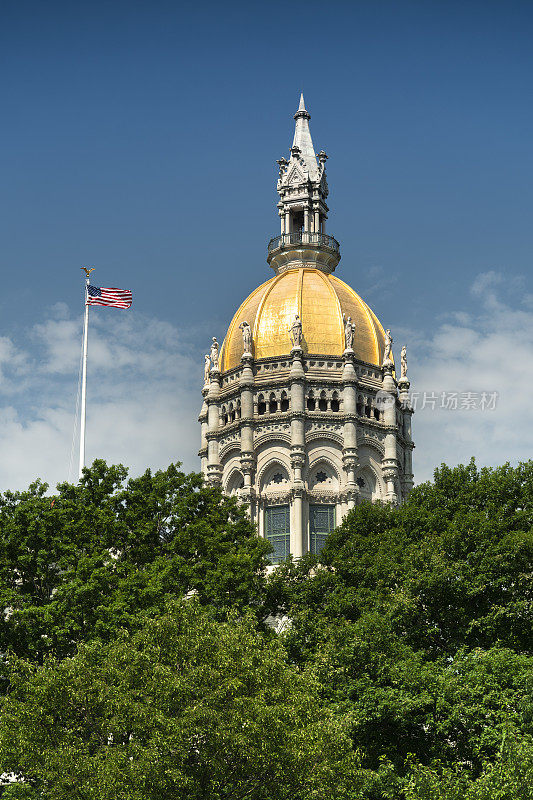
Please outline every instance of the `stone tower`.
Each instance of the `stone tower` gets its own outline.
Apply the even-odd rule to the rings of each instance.
[[[201,426],[201,464],[204,477],[245,502],[260,533],[273,543],[272,562],[277,563],[291,553],[296,559],[308,551],[319,552],[329,531],[338,525],[348,510],[363,499],[401,504],[413,487],[411,426],[405,348],[402,352],[401,378],[397,383],[391,349],[392,339],[369,307],[352,288],[332,274],[340,261],[339,243],[326,232],[328,186],[326,178],[326,152],[315,155],[309,127],[309,116],[302,95],[297,113],[294,139],[289,159],[280,158],[277,187],[281,234],[269,241],[267,261],[276,275],[253,291],[234,314],[219,354],[216,338],[206,359]]]

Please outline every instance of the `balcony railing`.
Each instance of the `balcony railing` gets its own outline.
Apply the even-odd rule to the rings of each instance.
[[[316,245],[327,248],[337,253],[340,253],[340,246],[337,240],[333,237],[325,234],[305,231],[297,231],[299,232],[288,233],[272,238],[268,245],[268,251],[269,253],[275,250],[296,245]]]

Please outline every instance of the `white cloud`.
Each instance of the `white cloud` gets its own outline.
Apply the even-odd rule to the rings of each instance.
[[[394,335],[398,352],[402,341],[408,341],[411,389],[419,394],[413,427],[415,443],[414,462],[416,482],[430,478],[436,464],[467,462],[473,454],[480,464],[496,465],[530,458],[532,439],[529,425],[533,395],[533,310],[523,285],[494,271],[478,276],[471,289],[474,308],[452,310],[436,326],[429,337],[419,330],[398,329]],[[109,309],[91,311],[88,395],[87,462],[99,456],[109,463],[124,463],[132,474],[181,460],[187,470],[198,470],[200,388],[203,371],[203,352],[195,343],[205,337],[204,331],[184,331],[164,321]],[[18,342],[0,336],[0,489],[23,488],[38,476],[52,485],[68,478],[81,338],[81,318],[71,318],[65,304],[58,304]],[[441,393],[462,393],[489,393],[499,393],[495,410],[448,410],[439,407]],[[422,407],[424,392],[437,395],[436,408]],[[505,299],[509,286],[518,299]],[[72,478],[76,478],[77,454],[75,450]]]
[[[134,475],[148,467],[166,467],[170,462],[182,460],[186,469],[198,469],[199,426],[196,421],[201,403],[200,390],[204,359],[180,330],[168,323],[114,310],[97,310],[90,316],[87,424],[87,463],[100,456],[110,463],[124,463]],[[45,320],[35,325],[22,344],[0,338],[0,489],[25,487],[38,476],[53,486],[68,476],[74,420],[78,366],[80,359],[81,319],[71,319],[61,303],[52,309]],[[76,479],[77,441],[70,479]]]
[[[415,414],[413,424],[416,447],[414,455],[415,478],[417,482],[431,478],[434,467],[443,462],[452,465],[466,462],[474,455],[480,465],[497,465],[509,461],[513,463],[531,458],[533,438],[530,425],[533,396],[533,312],[526,302],[505,300],[506,292],[511,285],[513,295],[521,286],[520,280],[509,281],[503,274],[492,271],[478,275],[471,288],[471,295],[478,308],[469,314],[455,313],[442,323],[425,342],[416,335],[412,348],[411,390],[418,392],[418,410]],[[479,409],[483,392],[499,394],[494,410]],[[454,410],[440,408],[443,391],[447,400],[450,392],[457,392],[459,408]],[[473,410],[461,409],[464,395],[470,391],[475,397],[478,408]],[[439,396],[434,411],[426,401],[430,392]]]

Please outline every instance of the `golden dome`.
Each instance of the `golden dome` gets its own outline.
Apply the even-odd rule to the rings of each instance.
[[[295,314],[299,314],[303,328],[303,351],[311,355],[330,356],[341,356],[344,350],[343,312],[355,325],[353,348],[356,359],[376,365],[382,364],[384,348],[384,331],[373,312],[352,288],[334,276],[313,268],[295,268],[279,274],[258,287],[241,305],[230,324],[221,352],[221,370],[226,371],[239,365],[243,351],[243,340],[239,325],[244,321],[248,322],[253,331],[254,358],[258,359],[288,355],[292,347],[288,330],[294,319]]]

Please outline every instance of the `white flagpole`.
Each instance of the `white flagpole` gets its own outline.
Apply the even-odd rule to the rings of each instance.
[[[87,277],[85,287],[85,307],[84,320],[83,343],[82,370],[81,403],[80,435],[79,450],[79,480],[81,480],[85,463],[85,440],[86,418],[86,396],[87,374],[88,331],[89,314],[88,297],[89,276]]]

